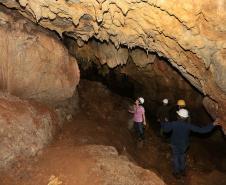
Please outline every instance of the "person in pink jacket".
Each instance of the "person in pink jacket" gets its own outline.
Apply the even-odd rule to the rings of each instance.
[[[143,142],[143,146],[146,146],[145,136],[143,130],[143,126],[146,126],[145,111],[144,107],[141,105],[144,103],[144,99],[142,97],[138,98],[135,102],[135,104],[133,108],[133,111],[129,110],[127,110],[131,113],[134,113],[134,116],[133,120],[135,129],[137,133],[138,138],[137,141],[138,142],[140,142],[142,137]]]

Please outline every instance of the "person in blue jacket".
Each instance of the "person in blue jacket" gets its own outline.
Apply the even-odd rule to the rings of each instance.
[[[186,118],[188,118],[189,114],[187,110],[185,109],[179,109],[181,110],[177,111],[178,119],[177,121],[170,122],[169,123],[167,118],[164,120],[167,122],[164,122],[163,127],[164,132],[168,132],[172,131],[172,134],[170,144],[173,156],[174,170],[173,175],[176,179],[180,179],[180,174],[185,177],[185,159],[184,155],[189,145],[189,137],[190,131],[201,133],[206,133],[211,131],[215,126],[220,124],[219,122],[219,118],[218,118],[212,123],[206,126],[201,128],[199,127],[186,122]],[[180,165],[180,171],[179,168],[179,163]]]

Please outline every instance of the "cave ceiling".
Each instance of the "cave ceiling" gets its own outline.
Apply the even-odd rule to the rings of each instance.
[[[77,40],[78,46],[83,46],[90,38],[94,38],[102,42],[112,42],[117,50],[123,46],[132,49],[136,47],[142,48],[147,52],[153,52],[167,59],[174,67],[178,69],[183,76],[190,81],[192,85],[205,95],[203,103],[208,112],[215,118],[219,116],[226,123],[226,65],[225,61],[226,57],[226,0],[220,0],[216,1],[210,0],[183,0],[185,1],[174,0],[74,0],[0,0],[0,3],[7,7],[18,10],[21,14],[42,27],[50,29],[58,33],[61,38],[64,35],[72,37]],[[117,59],[117,63],[113,61],[106,64],[110,67],[115,67],[126,63],[126,56],[121,59]]]

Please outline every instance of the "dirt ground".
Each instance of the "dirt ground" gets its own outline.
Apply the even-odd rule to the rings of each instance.
[[[147,145],[145,147],[140,144],[136,144],[136,134],[131,126],[131,120],[133,116],[126,111],[128,107],[133,101],[121,97],[111,92],[99,83],[91,83],[87,81],[82,81],[79,86],[80,102],[81,109],[79,113],[75,114],[72,121],[65,124],[50,145],[46,146],[43,151],[40,151],[38,155],[26,162],[21,159],[12,168],[13,174],[5,173],[0,176],[0,185],[55,185],[59,184],[68,185],[110,184],[142,184],[124,179],[126,180],[119,181],[120,174],[115,171],[113,175],[116,180],[109,181],[114,177],[106,176],[108,170],[103,164],[101,173],[94,170],[90,172],[93,167],[89,165],[96,163],[97,158],[93,157],[87,152],[87,148],[101,146],[103,147],[112,146],[117,150],[119,157],[125,157],[135,165],[154,172],[161,179],[167,184],[182,185],[221,185],[226,184],[226,148],[224,139],[215,139],[214,134],[204,138],[200,138],[196,136],[191,136],[190,141],[190,145],[186,157],[186,176],[181,178],[180,180],[176,180],[172,175],[173,169],[173,163],[169,143],[169,138],[166,143],[162,143],[159,136],[159,125],[153,120],[148,120],[148,126],[145,132]],[[145,170],[141,179],[148,178],[149,175]],[[104,148],[111,153],[114,149]],[[136,172],[137,167],[133,166]],[[108,161],[109,164],[113,158]],[[152,183],[157,185],[157,182]]]

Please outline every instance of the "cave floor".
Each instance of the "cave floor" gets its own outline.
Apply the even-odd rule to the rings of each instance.
[[[15,175],[1,174],[0,179],[1,185],[55,185],[59,184],[72,185],[106,184],[101,180],[97,172],[90,173],[89,170],[93,159],[89,156],[84,148],[85,146],[96,145],[112,146],[116,148],[119,155],[126,156],[129,160],[145,169],[155,172],[166,184],[173,185],[202,185],[221,185],[226,184],[226,173],[218,169],[215,155],[219,156],[220,148],[214,148],[214,144],[205,140],[193,137],[191,139],[191,146],[188,150],[186,157],[186,176],[177,181],[172,175],[173,167],[172,157],[169,144],[169,139],[166,143],[162,143],[159,136],[159,125],[153,121],[148,121],[148,126],[145,132],[147,145],[144,147],[140,144],[136,144],[136,135],[133,129],[129,130],[127,123],[113,117],[107,119],[103,117],[101,119],[95,111],[88,111],[91,105],[83,102],[81,111],[73,117],[72,121],[65,123],[60,132],[56,135],[55,139],[36,156],[26,163],[20,158],[17,163],[12,169]],[[92,106],[92,110],[99,109],[98,106]],[[205,145],[212,149],[208,150],[204,147]],[[222,146],[226,145],[223,141]],[[92,95],[97,97],[97,94]],[[105,97],[101,96],[102,100]]]
[[[130,160],[146,169],[153,171],[160,177],[163,179],[166,184],[173,184],[177,185],[188,184],[197,184],[210,185],[212,184],[221,185],[225,184],[225,175],[213,169],[211,171],[208,166],[206,167],[196,164],[192,161],[192,157],[187,156],[187,162],[186,177],[177,180],[172,177],[171,173],[173,169],[172,164],[172,158],[168,143],[162,143],[158,136],[154,134],[150,127],[146,130],[147,146],[137,145],[135,143],[135,133],[131,132],[131,138],[127,138],[128,142],[121,143],[122,135],[128,135],[128,129],[122,128],[118,133],[114,123],[108,125],[103,121],[94,122],[94,120],[88,118],[86,114],[80,113],[74,117],[73,121],[64,125],[60,133],[56,137],[52,143],[45,148],[41,154],[37,156],[28,164],[18,160],[18,165],[14,176],[10,176],[4,175],[1,180],[1,185],[22,185],[29,184],[33,185],[56,184],[61,184],[74,185],[103,184],[102,182],[97,183],[99,178],[97,174],[94,173],[88,176],[89,165],[90,163],[89,156],[79,147],[86,145],[102,145],[113,146],[118,150],[119,154],[127,156]]]

